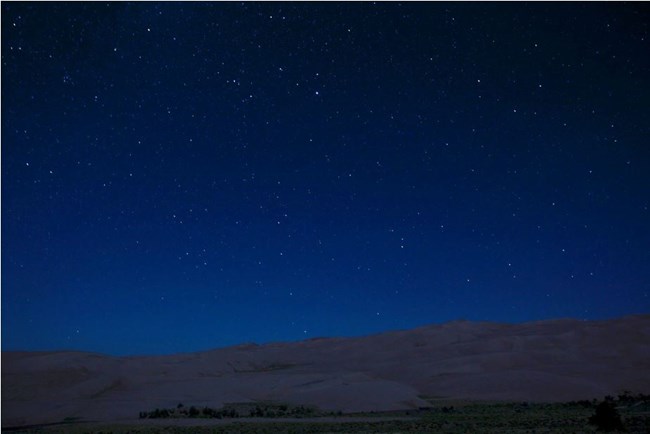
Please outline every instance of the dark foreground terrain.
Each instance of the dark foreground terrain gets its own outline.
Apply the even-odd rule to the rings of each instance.
[[[348,414],[344,415],[302,418],[262,418],[218,419],[201,417],[146,419],[117,423],[69,422],[25,428],[2,430],[17,433],[68,433],[72,434],[93,433],[113,434],[194,433],[238,433],[242,434],[273,433],[491,433],[590,433],[600,432],[593,421],[598,403],[594,401],[537,404],[525,403],[481,403],[456,401],[446,405],[411,411]],[[610,432],[650,433],[650,402],[647,398],[634,400],[616,399],[609,401],[620,417],[622,426]]]

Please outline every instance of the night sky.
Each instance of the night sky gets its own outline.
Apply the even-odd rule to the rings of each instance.
[[[650,14],[646,4],[333,3],[2,3],[2,350],[78,349],[115,354],[158,354],[201,350],[247,342],[291,341],[322,336],[355,336],[458,319],[516,322],[563,317],[598,319],[650,312]]]

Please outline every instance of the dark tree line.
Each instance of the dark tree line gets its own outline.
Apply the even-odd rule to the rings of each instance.
[[[215,418],[219,419],[230,418],[253,417],[273,418],[280,417],[311,417],[324,415],[314,408],[301,405],[299,406],[291,406],[283,404],[279,405],[255,405],[254,407],[246,406],[238,409],[233,406],[228,406],[218,409],[204,407],[200,409],[194,406],[187,408],[180,404],[174,409],[157,409],[147,412],[143,411],[138,414],[141,419],[148,418],[154,419],[161,418]],[[341,412],[332,412],[327,415],[332,415],[341,414]]]

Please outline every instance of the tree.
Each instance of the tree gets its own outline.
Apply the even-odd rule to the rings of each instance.
[[[589,423],[595,425],[598,430],[607,431],[622,430],[624,429],[620,414],[617,411],[612,400],[607,400],[600,403],[596,408],[595,414],[589,418]]]

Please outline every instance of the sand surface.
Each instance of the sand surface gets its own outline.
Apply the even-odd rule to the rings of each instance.
[[[482,323],[461,321],[357,338],[335,338],[263,345],[245,345],[197,353],[149,357],[117,357],[81,352],[2,352],[2,427],[58,422],[69,416],[96,421],[125,421],[137,419],[139,411],[174,407],[180,402],[186,405],[220,407],[225,403],[267,400],[317,406],[324,410],[369,411],[417,408],[432,405],[422,397],[452,399],[554,401],[598,398],[623,391],[650,393],[650,314],[605,321],[556,320],[519,324]]]

